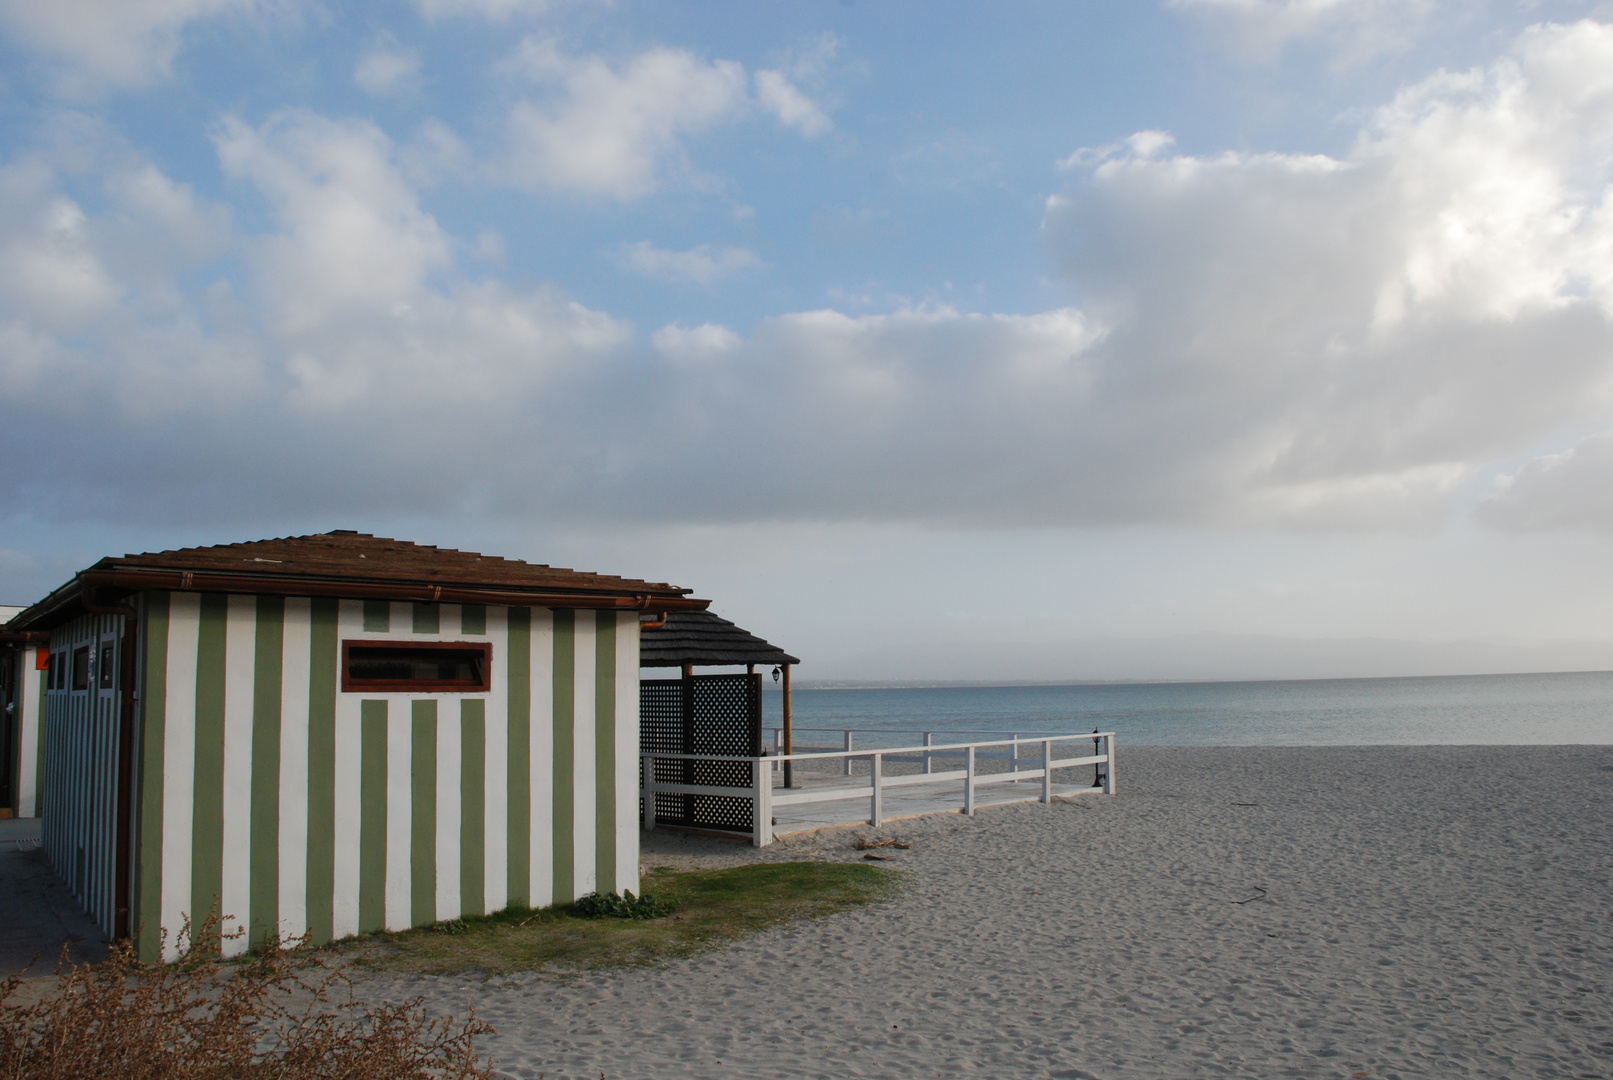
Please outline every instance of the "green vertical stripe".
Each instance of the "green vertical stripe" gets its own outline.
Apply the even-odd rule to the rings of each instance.
[[[510,905],[530,906],[530,813],[531,805],[530,774],[530,751],[531,609],[513,606],[508,612],[507,637],[508,795],[507,838],[508,897]]]
[[[308,926],[314,944],[328,943],[333,937],[334,868],[334,830],[335,718],[338,654],[338,600],[317,597],[310,601],[310,650],[306,904]]]
[[[251,778],[250,873],[250,943],[254,946],[278,942],[278,895],[281,696],[284,620],[284,597],[258,596],[257,601],[254,669]]]
[[[439,632],[440,618],[440,609],[438,604],[417,602],[413,604],[412,625],[412,632],[418,634],[435,634]]]
[[[615,721],[616,637],[617,616],[613,610],[596,611],[595,662],[595,791],[596,887],[602,893],[616,892],[615,870],[616,856],[616,803],[615,778],[616,760]]]
[[[460,702],[462,739],[461,756],[461,913],[469,915],[485,913],[485,773],[486,739],[485,700],[468,698]]]
[[[464,605],[461,609],[461,627],[460,632],[464,634],[481,635],[486,635],[486,607],[482,605]]]
[[[140,752],[140,799],[139,846],[136,854],[138,890],[134,903],[138,954],[143,963],[159,961],[162,934],[161,909],[165,743],[166,673],[169,625],[169,594],[165,592],[147,593],[141,606],[143,620],[144,668],[140,689],[140,730],[137,742]],[[170,934],[177,933],[178,927],[170,927]]]
[[[227,597],[220,594],[204,594],[200,598],[195,706],[195,753],[193,778],[192,891],[189,913],[194,926],[198,927],[210,912],[224,917],[241,913],[218,911],[222,890],[224,726]]]
[[[575,718],[575,611],[568,609],[558,609],[553,612],[553,738],[553,898],[558,904],[575,899],[574,816]]]
[[[437,770],[436,749],[437,745],[438,703],[434,700],[411,701],[411,925],[425,926],[436,921],[436,893],[437,873],[436,858]]]
[[[387,827],[387,723],[388,703],[382,699],[361,701],[361,750],[359,848],[359,933],[368,933],[384,928]]]
[[[363,605],[363,627],[365,632],[390,632],[390,622],[391,606],[390,602],[382,600],[364,600]]]

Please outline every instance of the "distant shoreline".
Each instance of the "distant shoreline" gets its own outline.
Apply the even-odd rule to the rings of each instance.
[[[1596,675],[1613,673],[1613,669],[1575,669],[1569,670],[1459,673],[1446,673],[1423,675],[1353,676],[1310,678],[1239,678],[1235,679],[1171,678],[1010,680],[820,680],[796,678],[793,685],[794,690],[885,690],[1057,688],[1148,686],[1233,686],[1250,684],[1396,682],[1439,679],[1446,680],[1486,678],[1503,679],[1521,677]],[[777,689],[771,683],[764,681],[764,689]]]

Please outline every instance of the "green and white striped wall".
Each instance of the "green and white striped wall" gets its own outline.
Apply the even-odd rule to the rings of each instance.
[[[315,942],[526,905],[566,902],[588,892],[638,889],[638,615],[631,613],[395,603],[176,592],[144,594],[141,603],[139,814],[134,918],[141,957],[173,956],[185,917],[197,922],[214,906],[247,935],[226,945],[230,952],[311,931]],[[340,651],[343,639],[491,641],[491,689],[481,694],[344,693],[339,686]]]

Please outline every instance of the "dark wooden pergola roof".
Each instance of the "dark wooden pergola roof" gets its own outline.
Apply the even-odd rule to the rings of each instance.
[[[645,629],[641,634],[640,667],[681,667],[685,665],[798,665],[800,660],[727,620],[705,610],[669,611],[665,626],[658,629]]]
[[[709,601],[690,598],[687,589],[668,584],[592,573],[373,536],[345,529],[319,534],[104,558],[7,623],[6,632],[43,631],[88,611],[108,610],[136,592],[162,590],[480,604],[565,608],[621,609],[660,612],[676,608],[703,609]]]

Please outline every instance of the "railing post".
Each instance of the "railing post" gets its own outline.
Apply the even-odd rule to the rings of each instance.
[[[1020,737],[1018,733],[1013,733],[1012,736],[1013,741],[1011,745],[1010,759],[1008,771],[1012,773],[1018,773],[1018,742]],[[1017,785],[1020,782],[1017,780],[1011,781]]]
[[[1051,749],[1051,740],[1043,739],[1042,744],[1042,787],[1040,801],[1045,804],[1050,803],[1051,795],[1051,762],[1052,758]]]
[[[853,731],[849,730],[844,730],[844,749],[848,754],[853,748]],[[844,759],[844,775],[848,777],[852,775],[852,762],[849,756]]]
[[[774,730],[774,755],[776,759],[778,755],[782,754],[784,744],[782,727]],[[778,772],[782,764],[775,760],[772,767],[773,772]]]
[[[881,825],[883,816],[882,793],[882,766],[883,754],[876,753],[871,756],[871,796],[870,825],[876,827]]]
[[[964,803],[963,814],[971,816],[975,814],[975,778],[976,768],[975,745],[969,745],[966,749],[966,773],[964,791]]]
[[[923,772],[930,775],[933,771],[931,754],[928,750],[924,753]],[[925,731],[923,738],[923,743],[925,747],[929,747],[933,745],[933,732]]]
[[[773,841],[771,799],[772,777],[771,771],[762,767],[766,762],[766,757],[753,758],[753,845],[758,848],[767,846]]]
[[[655,761],[653,755],[643,754],[641,758],[644,780],[643,788],[644,810],[644,829],[652,832],[656,827]]]
[[[1115,768],[1116,764],[1115,745],[1115,736],[1112,732],[1106,737],[1107,749],[1107,759],[1106,778],[1104,790],[1106,794],[1112,795],[1116,793],[1116,787]]]

